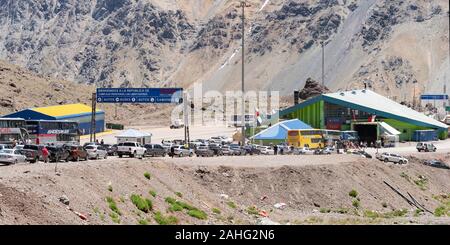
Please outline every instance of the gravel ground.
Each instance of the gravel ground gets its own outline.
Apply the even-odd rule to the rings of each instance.
[[[426,213],[415,216],[416,208],[411,206],[382,182],[386,181],[406,195],[410,193],[420,204],[433,211],[441,204],[434,196],[450,194],[450,170],[434,168],[422,165],[422,159],[438,158],[449,162],[450,154],[435,153],[415,154],[410,156],[410,164],[400,165],[349,155],[314,156],[262,156],[193,158],[177,158],[127,159],[109,158],[105,160],[71,163],[59,163],[55,173],[55,164],[21,164],[14,166],[0,166],[0,224],[115,224],[110,216],[112,212],[105,197],[113,197],[120,212],[120,224],[136,224],[144,219],[150,224],[157,224],[154,218],[156,212],[177,217],[179,224],[255,224],[260,216],[249,214],[247,210],[253,206],[259,211],[267,211],[271,220],[282,223],[305,224],[450,224],[449,218],[437,217]],[[169,204],[165,202],[165,197],[172,197],[201,209],[207,214],[207,219],[201,220],[189,216],[186,211],[168,211]],[[147,213],[138,211],[129,198],[131,194],[139,194],[153,202],[153,210]],[[367,218],[364,214],[369,210],[382,214],[386,214],[406,208],[405,217],[381,218]],[[66,206],[57,199],[64,195],[68,197],[70,204]],[[274,204],[283,202],[288,205],[282,210],[274,208]],[[359,193],[356,198],[349,197],[349,192],[353,189]],[[356,209],[352,204],[357,198],[360,205]],[[220,214],[212,213],[212,207],[221,210]],[[81,219],[75,212],[85,215],[87,220]],[[419,186],[416,182],[422,178],[427,179]],[[144,177],[145,172],[150,172],[150,180]],[[158,194],[154,197],[149,194],[150,189]]]

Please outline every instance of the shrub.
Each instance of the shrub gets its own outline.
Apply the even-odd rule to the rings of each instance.
[[[354,197],[352,198],[356,198],[358,195],[357,191],[353,189],[349,192],[349,196]]]
[[[434,216],[439,217],[447,215],[447,212],[446,207],[443,206],[439,206],[439,207],[435,209],[434,214]]]
[[[146,213],[153,208],[151,200],[142,198],[141,196],[134,194],[132,194],[130,198],[133,204],[140,210]]]
[[[156,212],[154,216],[155,221],[159,224],[162,225],[172,225],[178,223],[178,219],[176,217],[172,216],[165,217],[165,216],[160,213],[162,212]]]
[[[148,179],[149,181],[151,178],[151,174],[149,172],[145,172],[144,175],[144,177]]]
[[[414,215],[416,217],[421,215],[424,211],[421,209],[416,209]]]
[[[181,192],[175,192],[175,195],[181,198],[183,196]]]
[[[121,213],[119,209],[118,208],[116,203],[112,197],[107,197],[106,200],[110,209],[114,212],[118,214],[119,215],[121,215]]]
[[[420,175],[418,180],[414,180],[414,183],[422,190],[426,190],[427,188],[428,179],[424,178],[426,177],[421,176]]]
[[[108,185],[108,191],[113,192],[113,188],[112,185]]]
[[[156,191],[152,190],[150,190],[149,193],[152,197],[156,197],[157,194]]]
[[[145,219],[140,219],[138,222],[139,225],[148,225],[149,224],[147,220]]]
[[[198,219],[199,219],[203,220],[207,218],[207,214],[204,212],[200,210],[196,209],[192,210],[189,210],[188,213],[189,216],[194,217]]]
[[[227,204],[230,208],[236,209],[237,206],[236,205],[233,201],[228,201]]]
[[[398,210],[394,210],[390,212],[386,213],[383,215],[385,218],[400,217],[404,217],[407,213],[408,212],[407,209],[400,209]]]
[[[360,206],[360,202],[357,200],[353,200],[352,202],[352,206],[356,208],[359,208]]]
[[[111,218],[113,222],[118,224],[120,223],[120,219],[118,214],[115,212],[111,212],[109,215]]]
[[[259,211],[258,210],[255,206],[251,206],[247,208],[247,213],[251,215],[258,215]]]
[[[197,210],[197,208],[191,205],[181,201],[176,201],[175,205],[176,204],[180,206],[184,209],[191,210]]]
[[[330,213],[331,211],[331,209],[327,208],[320,208],[319,212],[320,210],[320,213]]]
[[[221,214],[221,210],[217,208],[212,208],[212,212],[216,214]]]
[[[166,197],[165,199],[165,203],[166,202],[170,204],[172,204],[176,203],[176,199],[175,199],[171,197]]]
[[[169,211],[173,212],[182,211],[183,209],[183,207],[176,203],[172,204],[171,205],[169,208]]]
[[[382,202],[382,206],[383,208],[387,208],[387,206],[388,206],[386,202]]]
[[[364,217],[372,218],[372,219],[376,218],[380,217],[379,216],[378,212],[370,210],[365,210],[363,216],[364,214]]]

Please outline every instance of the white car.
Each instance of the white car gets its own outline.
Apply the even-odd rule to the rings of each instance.
[[[11,164],[23,163],[26,162],[26,156],[22,155],[20,152],[20,150],[10,149],[4,149],[0,151],[0,163],[6,164],[10,165]]]
[[[224,144],[231,144],[233,141],[233,139],[229,137],[223,136],[217,136],[215,137],[211,137],[210,140],[211,141],[215,142],[213,143]]]
[[[408,163],[408,159],[405,158],[397,154],[389,153],[383,153],[379,155],[378,154],[377,159],[378,159],[385,162],[391,162],[395,163],[404,164]]]
[[[260,146],[256,149],[259,149],[261,152],[261,154],[266,155],[274,155],[274,149],[268,146]]]
[[[177,146],[172,146],[170,152],[169,151],[169,156],[176,156],[180,157],[187,156],[192,157],[194,153],[193,150],[181,145],[175,145]],[[172,151],[173,149],[173,153]]]
[[[294,149],[294,154],[300,154],[298,155],[308,154],[312,154],[310,155],[314,154],[314,150],[312,150],[307,147],[301,147],[303,148],[298,148]]]
[[[106,149],[100,145],[89,145],[85,147],[85,149],[87,153],[87,157],[90,159],[98,159],[96,160],[103,158],[103,159],[107,159],[108,154]]]

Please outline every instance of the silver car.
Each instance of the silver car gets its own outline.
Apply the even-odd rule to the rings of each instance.
[[[0,151],[0,163],[6,164],[10,165],[11,164],[23,163],[26,162],[26,156],[22,155],[20,151],[21,150],[9,149],[4,149]]]
[[[103,158],[103,159],[107,159],[108,154],[106,149],[103,146],[99,145],[89,145],[85,147],[85,149],[86,151],[89,159],[95,159],[97,160]]]

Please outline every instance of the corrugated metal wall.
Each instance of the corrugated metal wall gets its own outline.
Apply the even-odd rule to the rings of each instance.
[[[291,114],[291,118],[297,118],[305,123],[310,125],[314,128],[323,128],[325,127],[324,116],[324,101],[319,101],[315,103],[314,103],[296,111]]]

